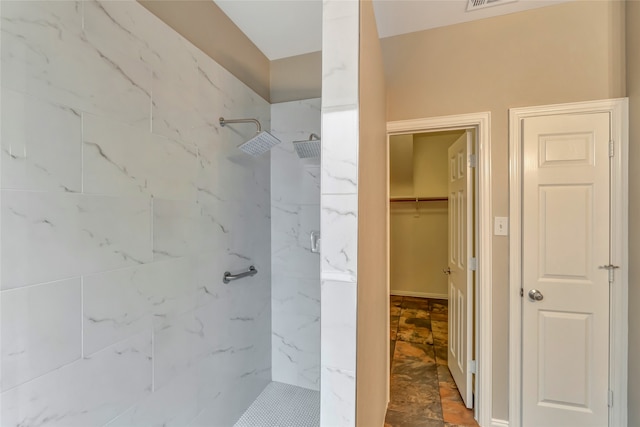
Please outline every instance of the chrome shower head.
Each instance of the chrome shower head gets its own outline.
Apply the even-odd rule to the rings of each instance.
[[[298,141],[293,141],[294,149],[295,147],[296,152],[300,158],[316,158],[321,156],[321,140],[316,134],[311,133],[308,140]]]
[[[237,147],[245,153],[255,156],[258,156],[270,150],[274,146],[280,143],[281,141],[270,133],[266,131],[257,132],[256,135],[244,143]]]
[[[257,132],[253,137],[239,146],[238,147],[241,151],[254,156],[258,156],[270,150],[274,146],[280,143],[281,141],[267,131],[262,131],[259,121],[255,119],[235,119],[227,120],[220,116],[219,121],[221,126],[223,127],[227,124],[234,123],[255,123],[257,127]]]

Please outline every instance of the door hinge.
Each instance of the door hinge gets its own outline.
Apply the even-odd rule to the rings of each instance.
[[[475,154],[470,154],[469,157],[469,166],[473,168],[477,167],[477,155]]]
[[[469,372],[473,374],[477,374],[477,364],[475,360],[471,360],[469,364]]]
[[[611,264],[607,265],[600,266],[597,268],[609,270],[608,271],[608,280],[611,285],[613,283],[615,278],[614,273],[615,269],[619,269],[621,267],[614,265]]]
[[[613,140],[609,142],[609,157],[614,157],[615,149],[614,141]]]
[[[612,390],[608,390],[608,407],[611,408],[613,407],[613,392]]]
[[[522,288],[520,288],[520,296],[523,297],[524,295],[524,289]]]
[[[477,258],[474,257],[469,260],[469,267],[471,271],[477,271]]]

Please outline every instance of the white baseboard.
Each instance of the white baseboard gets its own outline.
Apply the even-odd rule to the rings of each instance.
[[[398,290],[390,290],[390,295],[403,296],[407,296],[427,298],[438,299],[442,299],[447,300],[449,295],[445,294],[441,294],[431,293],[418,292]]]
[[[509,427],[509,422],[505,420],[496,419],[492,419],[491,422],[491,427]]]

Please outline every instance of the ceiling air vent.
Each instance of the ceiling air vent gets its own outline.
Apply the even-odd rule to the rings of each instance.
[[[499,5],[510,3],[517,1],[518,0],[468,0],[467,11],[471,11]]]

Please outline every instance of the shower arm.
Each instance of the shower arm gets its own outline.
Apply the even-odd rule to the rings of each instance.
[[[223,127],[227,124],[238,123],[252,123],[256,124],[257,128],[257,133],[261,132],[261,126],[259,121],[255,119],[225,119],[222,117],[220,117],[219,120],[220,125]]]

